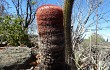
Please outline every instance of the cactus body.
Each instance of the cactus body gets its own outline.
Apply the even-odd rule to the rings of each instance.
[[[61,8],[57,6],[53,5],[44,5],[38,8],[36,13],[37,21],[39,36],[41,44],[40,47],[40,52],[42,56],[41,61],[41,62],[40,66],[41,70],[43,69],[48,70],[64,70],[65,57],[64,48],[64,35],[63,20],[63,12]]]

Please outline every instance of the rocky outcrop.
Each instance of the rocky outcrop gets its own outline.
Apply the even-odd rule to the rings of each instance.
[[[0,47],[0,67],[1,69],[10,70],[17,69],[15,70],[20,69],[28,69],[30,67],[29,63],[33,60],[32,53],[32,52],[31,48],[25,47]]]

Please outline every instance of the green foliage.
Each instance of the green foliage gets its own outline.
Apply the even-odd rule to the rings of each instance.
[[[9,45],[16,46],[18,46],[22,44],[25,45],[29,46],[30,43],[28,37],[28,33],[27,35],[26,31],[23,30],[21,25],[18,24],[22,21],[23,21],[23,20],[19,18],[15,18],[8,16],[4,17],[0,17],[0,41],[2,42],[7,41]]]
[[[97,42],[101,43],[99,42],[105,42],[105,39],[99,34],[97,34]],[[91,37],[91,39],[92,42],[96,42],[96,33],[93,33],[91,36],[90,38],[89,36],[89,41],[90,39]]]
[[[90,42],[90,40],[88,39],[84,39],[84,41],[82,43],[83,47],[86,48],[89,46]]]
[[[34,1],[32,1],[31,4],[34,5],[37,3]]]
[[[96,43],[96,33],[93,33],[88,39],[84,39],[84,41],[82,43],[83,47],[85,47],[85,48],[89,46],[90,46],[90,41],[91,43],[91,45],[95,45]],[[101,43],[105,42],[105,39],[99,34],[97,34],[97,42],[98,44]]]

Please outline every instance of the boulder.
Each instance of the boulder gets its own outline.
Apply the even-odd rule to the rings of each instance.
[[[29,64],[30,61],[31,63],[32,57],[31,48],[25,47],[0,47],[0,69],[5,69],[5,70],[9,69],[7,70],[18,69],[24,69],[28,67],[30,67]]]

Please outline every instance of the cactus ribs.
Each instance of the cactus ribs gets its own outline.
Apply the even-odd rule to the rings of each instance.
[[[39,49],[42,56],[41,60],[40,69],[41,70],[45,69],[46,70],[64,70],[65,57],[64,48],[64,35],[63,20],[63,13],[62,8],[58,7],[60,6],[50,5],[44,5],[38,8],[36,13],[37,21],[39,35],[40,41],[40,49]]]

